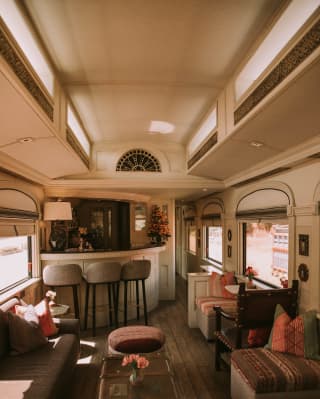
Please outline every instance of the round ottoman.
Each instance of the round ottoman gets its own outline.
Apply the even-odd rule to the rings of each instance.
[[[156,351],[162,348],[165,342],[165,336],[162,331],[158,328],[150,326],[139,325],[137,326],[128,326],[119,328],[111,332],[108,337],[108,353],[123,353],[127,354],[132,353],[147,353]]]

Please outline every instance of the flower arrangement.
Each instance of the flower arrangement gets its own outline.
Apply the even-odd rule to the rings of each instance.
[[[135,354],[125,355],[122,361],[122,366],[126,366],[129,365],[134,369],[141,369],[145,368],[149,366],[149,361],[144,357],[137,354]]]
[[[86,238],[87,234],[87,227],[79,227],[78,230],[80,237],[85,238]]]
[[[254,269],[252,266],[247,266],[245,273],[245,274],[248,278],[251,282],[253,278],[253,277],[258,275],[258,274]]]
[[[132,367],[132,371],[129,380],[132,385],[138,385],[142,383],[143,381],[143,369],[149,366],[149,361],[144,357],[137,354],[135,354],[125,355],[122,361],[122,366],[125,366],[129,365]]]
[[[155,205],[152,207],[151,218],[148,229],[148,236],[152,238],[152,240],[158,243],[160,243],[163,241],[167,241],[169,237],[171,237],[167,215],[163,212],[161,211],[159,206]]]

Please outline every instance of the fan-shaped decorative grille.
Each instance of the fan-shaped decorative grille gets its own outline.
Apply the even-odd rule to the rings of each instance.
[[[124,154],[119,160],[117,164],[116,171],[151,172],[161,172],[161,167],[159,161],[152,155],[148,152],[142,149],[132,149]]]

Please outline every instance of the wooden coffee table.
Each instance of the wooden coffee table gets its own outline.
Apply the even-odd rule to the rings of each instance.
[[[144,369],[144,380],[142,384],[137,386],[132,386],[129,381],[130,371],[130,366],[121,366],[123,356],[109,356],[104,359],[101,372],[98,391],[98,399],[178,399],[172,371],[171,372],[169,361],[163,351],[155,353],[143,355],[148,358],[150,363],[148,367]]]

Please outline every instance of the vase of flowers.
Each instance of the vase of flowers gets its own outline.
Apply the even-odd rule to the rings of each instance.
[[[161,245],[171,237],[167,215],[161,211],[159,206],[155,205],[152,207],[151,218],[148,229],[148,236],[151,237],[152,243],[156,245]]]
[[[252,266],[247,266],[245,273],[246,276],[248,280],[247,283],[247,288],[255,288],[253,281],[254,276],[257,276],[258,274],[254,269]]]
[[[144,369],[149,366],[149,361],[144,357],[137,354],[135,354],[125,355],[122,361],[122,366],[127,366],[127,365],[131,366],[131,373],[129,377],[129,382],[130,380],[131,385],[138,385],[142,384],[144,377]]]

